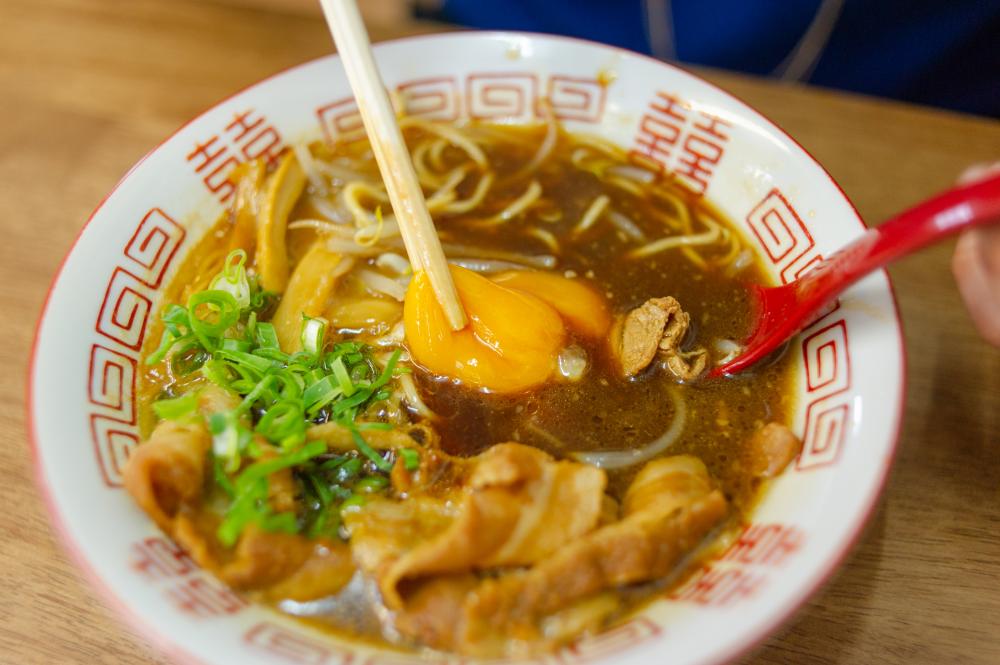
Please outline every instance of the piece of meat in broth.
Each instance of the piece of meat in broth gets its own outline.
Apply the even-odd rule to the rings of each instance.
[[[306,600],[332,595],[348,582],[355,570],[349,547],[344,543],[320,539],[314,542],[302,536],[282,533],[267,533],[252,525],[246,529],[232,550],[222,547],[215,534],[222,518],[205,505],[203,496],[211,437],[202,419],[182,423],[166,420],[158,424],[149,438],[131,453],[123,475],[126,488],[140,506],[196,563],[236,589],[262,591],[270,597]],[[296,510],[295,487],[290,471],[284,469],[269,476],[269,502],[276,513]],[[207,386],[198,392],[198,408],[204,416],[233,409],[240,402],[235,396],[216,386]]]
[[[171,421],[164,421],[157,426],[147,441],[137,447],[131,452],[123,474],[125,488],[143,510],[165,531],[172,533],[175,518],[184,505],[193,505],[201,499],[204,484],[206,456],[212,440],[203,423],[178,423]]]
[[[358,565],[375,576],[387,605],[394,610],[404,606],[403,587],[409,582],[443,574],[455,574],[498,567],[530,565],[554,553],[561,545],[593,530],[601,518],[606,480],[604,472],[591,466],[567,461],[557,461],[539,449],[515,443],[498,444],[471,460],[453,460],[452,464],[464,466],[455,486],[448,491],[424,491],[401,502],[388,499],[374,500],[344,518]]]
[[[662,298],[652,298],[629,312],[617,326],[613,334],[612,344],[623,374],[627,377],[634,376],[647,367],[658,353],[663,356],[667,366],[674,375],[683,380],[691,380],[703,373],[707,360],[707,352],[701,348],[686,352],[680,349],[690,325],[690,317],[681,307],[677,300],[670,296]]]
[[[755,477],[770,478],[779,475],[799,454],[802,448],[802,441],[787,427],[779,423],[773,422],[766,425],[756,432],[751,438],[749,448],[751,472]]]
[[[132,451],[127,461],[123,474],[125,488],[142,509],[166,532],[172,533],[174,519],[184,506],[193,506],[200,502],[205,480],[207,454],[211,444],[211,437],[205,424],[200,419],[184,423],[167,420],[159,423],[146,441]],[[199,390],[197,397],[199,411],[205,416],[235,408],[240,403],[237,397],[219,387],[210,385]]]
[[[621,605],[614,591],[620,586],[652,580],[665,575],[717,525],[726,514],[726,502],[721,493],[714,489],[703,463],[688,455],[652,461],[642,469],[625,495],[622,519],[573,539],[568,539],[554,552],[527,568],[487,578],[470,589],[470,581],[429,582],[419,587],[402,610],[398,614],[397,629],[406,636],[438,648],[455,650],[475,657],[520,656],[549,648],[579,635],[582,630],[597,630]],[[426,614],[433,608],[448,615],[447,622],[438,622]]]

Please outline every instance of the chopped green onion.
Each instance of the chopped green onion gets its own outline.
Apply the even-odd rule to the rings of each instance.
[[[373,430],[382,431],[389,431],[394,428],[391,424],[383,422],[359,422],[355,424],[358,431],[369,431]]]
[[[154,412],[160,419],[167,420],[178,420],[195,412],[198,406],[198,402],[196,394],[192,392],[176,398],[159,400],[152,405]]]
[[[230,474],[238,470],[241,462],[240,448],[245,447],[249,433],[239,424],[238,415],[234,410],[229,412],[215,413],[208,418],[209,430],[212,436],[212,449],[216,458],[224,461],[224,470]]]
[[[261,322],[256,325],[256,340],[259,348],[264,349],[269,349],[280,350],[279,343],[274,325],[270,323]]]
[[[360,471],[363,464],[361,458],[354,457],[349,460],[337,468],[335,476],[338,483],[343,483],[355,477]]]
[[[321,504],[324,507],[328,506],[333,500],[333,494],[329,486],[325,483],[315,474],[310,473],[305,475]]]
[[[235,488],[224,471],[220,458],[213,455],[213,475],[216,483],[231,499],[234,498],[236,493]]]
[[[304,315],[301,333],[301,343],[303,351],[313,356],[318,356],[322,349],[327,325],[327,320],[320,318],[308,317]]]
[[[220,341],[225,331],[238,321],[240,309],[235,298],[229,292],[218,290],[207,290],[192,294],[188,301],[188,316],[190,328],[206,350],[215,350],[220,345]],[[202,310],[207,310],[208,317],[202,319],[197,313]]]
[[[169,361],[171,370],[177,376],[184,377],[199,369],[211,357],[208,353],[201,349],[200,345],[193,336],[188,336],[179,340],[173,347]]]
[[[248,483],[243,487],[236,486],[237,495],[227,512],[217,531],[217,537],[224,546],[231,547],[235,544],[243,530],[251,523],[258,520],[262,515],[261,503],[266,501],[268,486],[266,477],[260,477],[253,483]]]
[[[419,469],[420,463],[420,456],[418,452],[411,448],[403,448],[399,450],[399,459],[402,460],[405,470],[412,471]]]
[[[301,464],[326,451],[326,444],[321,441],[315,441],[307,444],[298,450],[263,461],[256,462],[245,469],[239,476],[236,481],[237,490],[241,491],[275,472]]]
[[[251,304],[251,289],[246,275],[245,264],[247,257],[246,252],[241,249],[231,251],[225,261],[222,272],[214,278],[208,289],[224,292],[232,296],[237,305],[238,309],[243,310],[248,309]]]
[[[268,390],[275,379],[275,375],[268,375],[263,378],[244,398],[238,406],[234,409],[235,413],[240,414],[247,413],[252,407],[255,402]]]
[[[250,341],[249,341],[227,338],[222,340],[221,348],[230,351],[249,352],[251,347]]]
[[[259,522],[261,527],[266,531],[271,532],[280,532],[292,534],[298,532],[298,526],[295,514],[288,512],[277,513],[279,514],[265,515]]]
[[[164,330],[160,343],[156,350],[147,356],[145,360],[145,365],[153,365],[162,362],[179,338],[168,330]]]
[[[313,415],[326,406],[342,394],[340,388],[333,385],[333,381],[331,377],[327,376],[308,387],[303,393],[302,399],[306,407],[307,414]]]
[[[338,456],[324,461],[320,464],[319,468],[324,471],[327,471],[335,469],[339,467],[351,459],[353,459],[345,455],[343,456]]]
[[[355,444],[359,451],[366,457],[380,470],[386,472],[391,471],[392,465],[387,461],[365,441],[355,427],[349,427],[350,431],[354,440]]]
[[[380,492],[388,487],[389,483],[387,477],[374,475],[368,476],[359,480],[354,484],[353,488],[356,493],[368,494]]]
[[[348,397],[355,393],[355,387],[349,375],[342,358],[338,357],[330,365],[334,376],[343,394]]]
[[[213,383],[223,388],[230,388],[231,375],[230,372],[230,366],[221,360],[209,359],[202,365],[201,372],[203,376]]]
[[[354,494],[344,501],[343,502],[340,507],[340,513],[342,514],[346,512],[357,512],[367,501],[366,497],[362,495]]]
[[[275,365],[274,361],[260,357],[256,355],[239,351],[224,349],[218,349],[215,354],[220,358],[231,361],[235,365],[242,366],[252,370],[260,374],[264,374]]]
[[[366,468],[388,474],[393,464],[365,441],[362,432],[393,429],[388,422],[354,422],[373,405],[390,397],[389,380],[402,371],[397,365],[401,350],[395,351],[383,368],[373,360],[370,346],[356,340],[324,346],[328,324],[323,318],[303,317],[301,336],[302,350],[291,354],[282,350],[274,325],[265,321],[277,296],[261,291],[257,275],[247,275],[245,252],[231,252],[209,289],[192,294],[185,306],[168,305],[161,314],[164,330],[159,346],[145,361],[151,365],[166,359],[174,376],[185,376],[198,370],[208,380],[241,398],[237,407],[208,416],[207,423],[212,438],[211,459],[213,482],[230,501],[217,532],[221,545],[231,547],[250,523],[266,530],[336,537],[341,509],[350,510],[363,503],[365,494],[383,491],[390,482],[381,474],[364,475]],[[273,512],[268,495],[268,477],[283,468],[293,468],[306,498],[303,514]],[[305,432],[312,422],[332,421],[349,429],[357,451],[329,458],[325,442],[305,442]],[[153,407],[159,418],[183,418],[199,410],[196,392],[177,398],[158,401]],[[408,469],[419,462],[408,449],[396,455]]]
[[[304,440],[306,425],[301,403],[296,400],[282,400],[271,405],[261,417],[256,427],[256,431],[270,440],[278,443],[282,448],[287,449],[294,447]]]

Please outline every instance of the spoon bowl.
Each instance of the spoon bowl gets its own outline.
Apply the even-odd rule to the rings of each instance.
[[[965,185],[955,187],[922,202],[890,219],[878,227],[869,229],[857,239],[818,264],[802,277],[777,287],[760,287],[755,285],[750,289],[752,326],[741,353],[710,371],[709,377],[716,378],[738,373],[750,367],[773,352],[790,338],[830,311],[838,295],[866,275],[896,260],[971,227],[1000,221],[1000,174]]]

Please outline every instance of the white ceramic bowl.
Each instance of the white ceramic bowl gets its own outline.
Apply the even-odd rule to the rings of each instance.
[[[240,92],[183,127],[133,168],[94,212],[55,278],[38,328],[30,375],[29,416],[39,479],[68,548],[121,613],[179,661],[226,665],[332,664],[375,665],[428,661],[338,640],[238,598],[189,562],[135,505],[121,487],[121,468],[136,439],[134,388],[138,355],[150,318],[158,313],[162,289],[200,233],[219,215],[230,192],[223,177],[236,162],[300,141],[335,138],[360,131],[360,122],[338,59],[331,56],[290,69]],[[564,38],[512,33],[462,33],[406,39],[377,46],[376,55],[387,84],[411,113],[439,119],[488,118],[515,122],[536,119],[538,99],[547,98],[568,128],[597,133],[630,148],[637,157],[674,172],[713,201],[742,228],[778,280],[787,281],[863,231],[862,221],[835,182],[795,141],[755,111],[719,89],[680,69],[620,49]],[[544,659],[550,663],[613,662],[619,665],[717,663],[730,660],[762,640],[817,590],[847,553],[875,505],[892,460],[901,416],[904,362],[899,323],[887,277],[881,273],[866,278],[843,297],[840,307],[804,332],[789,351],[796,357],[800,392],[793,426],[806,442],[799,460],[775,483],[737,544],[688,583],[620,626]]]

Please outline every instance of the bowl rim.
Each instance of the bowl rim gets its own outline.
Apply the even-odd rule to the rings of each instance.
[[[34,387],[41,327],[48,314],[52,295],[63,274],[67,261],[76,249],[82,235],[107,202],[141,165],[179,133],[214,109],[252,89],[266,85],[277,78],[327,59],[339,60],[339,54],[333,52],[280,69],[217,100],[177,127],[131,166],[93,209],[61,259],[48,287],[35,323],[25,380],[27,435],[31,455],[34,479],[63,548],[81,575],[98,594],[101,599],[133,632],[171,660],[186,665],[206,665],[204,661],[186,650],[179,639],[163,634],[151,623],[140,620],[96,571],[70,535],[51,491],[40,456],[35,414]],[[908,389],[908,354],[896,288],[888,272],[882,269],[875,273],[885,277],[891,301],[900,357],[900,390],[887,454],[877,461],[880,466],[875,488],[863,513],[823,567],[795,592],[790,600],[754,633],[710,660],[701,661],[702,665],[717,665],[734,662],[762,645],[780,627],[786,624],[821,590],[830,582],[857,545],[882,501],[899,448]],[[643,60],[690,76],[721,94],[767,128],[800,149],[818,168],[847,204],[863,230],[871,229],[844,190],[817,158],[783,128],[739,97],[683,66],[617,46],[571,36],[529,31],[460,29],[452,31],[414,35],[373,43],[375,54],[384,46],[471,37],[541,39],[598,48],[609,52]]]

